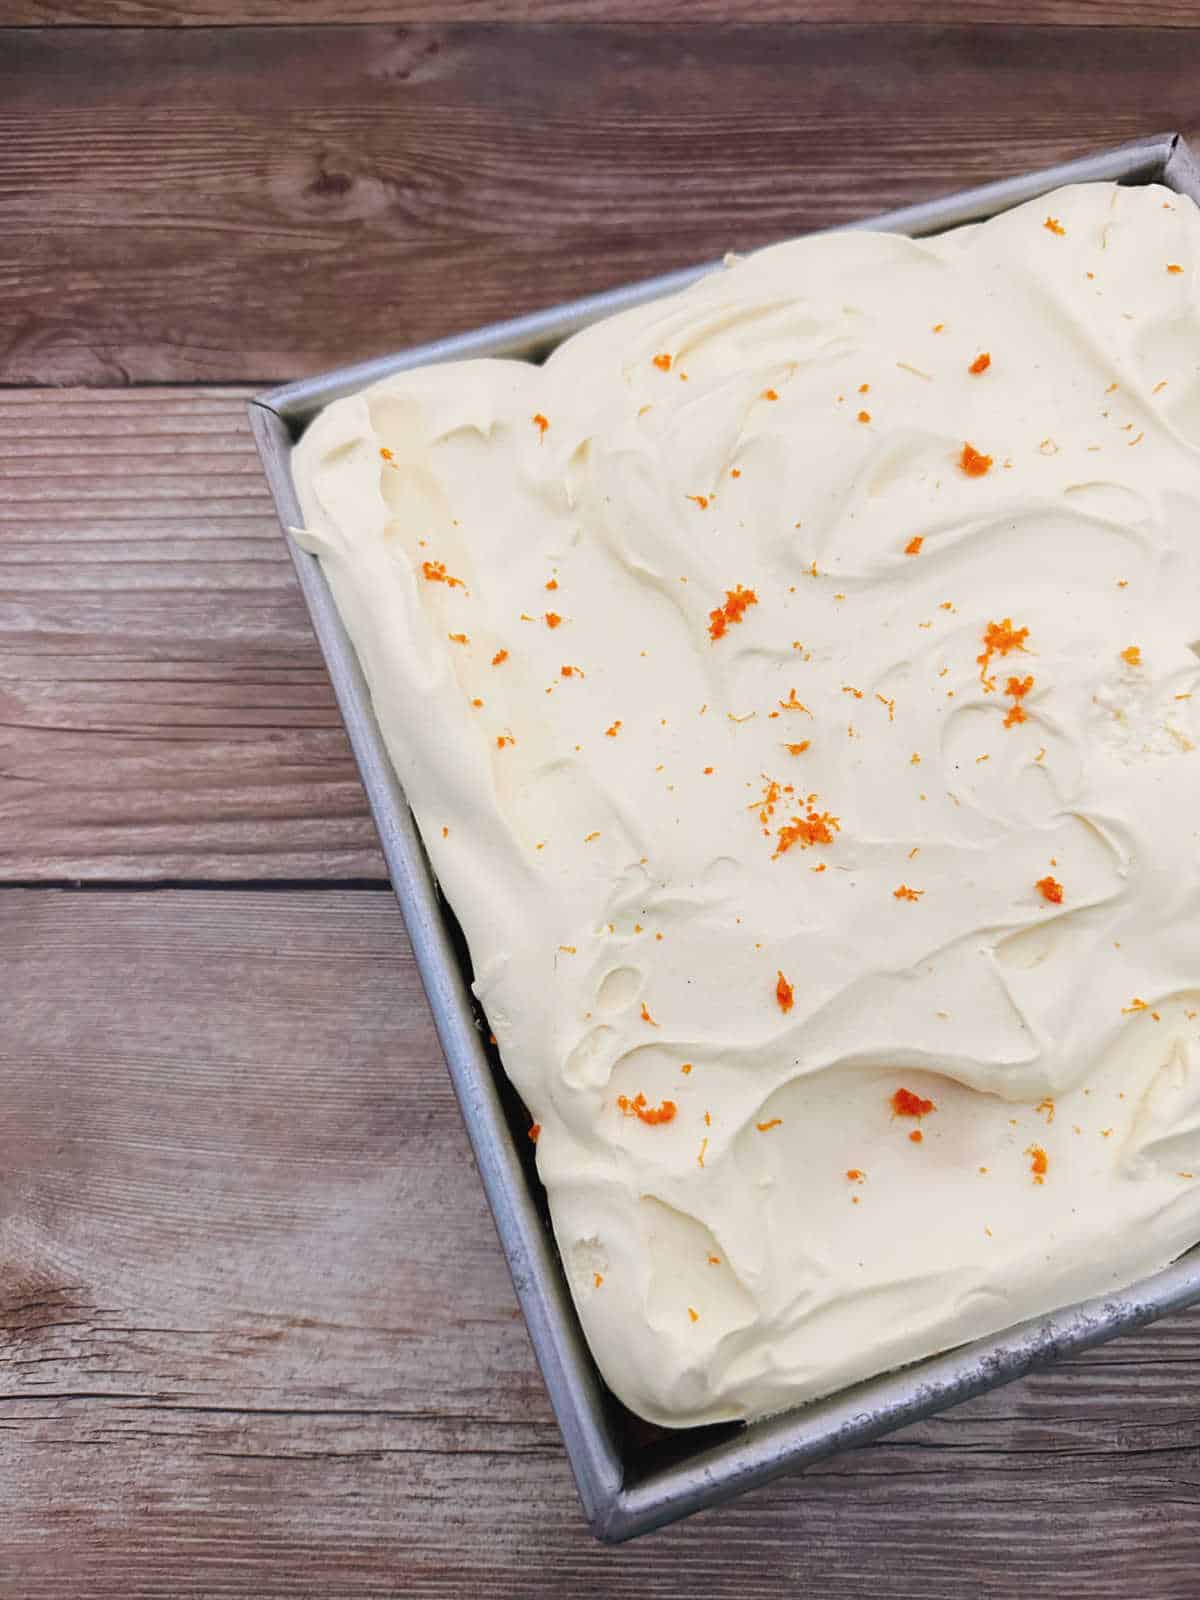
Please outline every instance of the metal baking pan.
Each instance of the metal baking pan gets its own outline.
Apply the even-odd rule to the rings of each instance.
[[[671,1431],[653,1428],[630,1415],[606,1389],[588,1352],[559,1261],[525,1131],[529,1121],[499,1062],[472,996],[466,945],[439,891],[374,718],[367,686],[316,558],[302,551],[288,536],[288,543],[351,741],[509,1268],[559,1424],[588,1521],[599,1539],[618,1542],[673,1521],[849,1446],[858,1445],[1018,1376],[1061,1355],[1094,1345],[1200,1299],[1200,1247],[1129,1290],[1067,1308],[763,1421]],[[714,268],[711,263],[275,389],[250,402],[250,421],[285,534],[302,521],[288,461],[293,442],[322,407],[402,369],[480,355],[538,359],[586,324],[677,290]],[[1200,201],[1200,167],[1180,136],[1167,133],[1066,164],[852,224],[918,236],[981,220],[1065,184],[1080,181],[1161,182]]]

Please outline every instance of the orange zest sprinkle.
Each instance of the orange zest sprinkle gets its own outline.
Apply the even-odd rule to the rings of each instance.
[[[736,467],[730,468],[730,477],[736,479],[740,478],[742,474],[741,468]]]
[[[1135,668],[1142,665],[1140,647],[1136,645],[1131,645],[1120,652],[1120,657],[1131,667]]]
[[[969,442],[964,442],[958,462],[961,471],[968,477],[983,477],[993,466],[993,457],[980,452]]]
[[[672,356],[668,353],[663,352],[655,355],[652,359],[653,365],[661,371],[666,372],[670,370],[672,363]]]
[[[858,392],[861,394],[867,394],[870,390],[870,384],[865,382],[859,385]]]
[[[724,636],[729,625],[741,622],[747,609],[759,602],[754,590],[738,584],[732,592],[727,590],[724,604],[712,610],[709,615],[709,635],[714,641]]]
[[[857,414],[856,420],[861,424],[867,424],[871,422],[871,414],[865,410],[860,410]]]
[[[388,448],[381,446],[379,452],[381,457],[385,460],[390,462],[394,459],[393,452]]]
[[[930,1099],[924,1098],[902,1087],[896,1090],[891,1098],[892,1111],[895,1116],[920,1118],[936,1110],[935,1103]]]
[[[653,1107],[648,1104],[644,1093],[639,1093],[631,1099],[623,1095],[618,1096],[617,1104],[622,1113],[627,1116],[635,1116],[642,1122],[652,1126],[668,1123],[674,1119],[677,1109],[675,1102],[665,1098],[658,1107]]]
[[[688,1314],[692,1323],[696,1323],[699,1319],[699,1315],[693,1307],[689,1306],[688,1309]]]
[[[759,1132],[766,1132],[782,1124],[782,1119],[777,1117],[767,1121],[756,1123],[756,1127]]]
[[[926,891],[913,889],[905,884],[900,884],[893,892],[893,897],[899,901],[916,902]]]
[[[448,838],[449,834],[449,830],[448,826],[443,826],[442,830],[442,834],[443,838]]]
[[[540,1136],[541,1131],[541,1127],[540,1123],[535,1122],[528,1128],[528,1137],[532,1142],[536,1144]]]
[[[917,535],[909,539],[904,549],[904,554],[908,556],[917,556],[921,551],[924,541],[923,536]]]
[[[641,1004],[640,1013],[641,1019],[650,1026],[658,1027],[659,1025],[649,1012],[644,999]]]
[[[1052,216],[1047,216],[1043,223],[1043,227],[1054,234],[1060,236],[1064,236],[1066,231],[1058,219]]]
[[[702,510],[707,509],[709,502],[709,497],[701,494],[691,495],[690,494],[684,497],[695,503]]]
[[[548,628],[555,629],[560,625],[563,620],[561,616],[554,612],[547,612],[544,616],[544,620]]]
[[[622,722],[619,718],[611,724],[605,731],[605,736],[611,738],[616,738],[622,726]]]
[[[697,1158],[697,1165],[702,1168],[705,1164],[704,1159],[705,1153],[709,1142],[706,1136],[702,1142]]]
[[[595,1288],[599,1288],[603,1285],[604,1279],[603,1275],[597,1271],[594,1274],[593,1279]]]
[[[461,579],[447,574],[444,562],[423,561],[422,566],[423,576],[427,581],[445,583],[449,588],[466,587]]]
[[[516,742],[514,737],[510,734],[497,735],[496,742],[497,749],[502,749],[506,746],[513,746]]]
[[[1046,901],[1053,904],[1061,904],[1063,900],[1063,886],[1052,876],[1048,875],[1036,881],[1035,887]]]
[[[845,1175],[847,1180],[853,1182],[860,1183],[864,1181],[866,1177],[865,1171],[857,1168],[851,1168],[846,1171]]]
[[[933,325],[931,331],[935,333],[940,333],[944,331],[945,325],[942,321]]]
[[[680,1070],[685,1075],[689,1075],[693,1069],[693,1063],[682,1063]]]
[[[761,398],[768,401],[776,401],[780,398],[774,388],[767,388],[762,393]]]
[[[480,698],[472,698],[471,703],[472,707],[477,709],[482,707],[484,705],[484,701]]]
[[[1042,1184],[1048,1169],[1048,1158],[1044,1149],[1036,1144],[1030,1146],[1025,1153],[1030,1156],[1030,1169],[1035,1183]]]
[[[778,970],[775,996],[780,1009],[785,1015],[794,1007],[794,988],[782,972]]]
[[[778,830],[777,845],[772,860],[786,853],[794,844],[799,843],[802,849],[819,844],[824,845],[833,844],[833,833],[840,831],[840,820],[827,811],[819,813],[810,808],[805,817],[793,816],[790,821]]]
[[[914,1143],[919,1143],[923,1142],[923,1134],[918,1128],[909,1133],[909,1140]]]
[[[531,420],[539,431],[540,438],[544,439],[545,433],[549,426],[549,421],[541,412],[534,414]]]
[[[545,590],[550,591],[556,591],[559,586],[556,578],[551,577],[544,585]]]
[[[974,375],[979,375],[986,371],[991,365],[991,358],[989,352],[981,352],[968,367],[968,372]]]
[[[1047,1096],[1035,1107],[1035,1113],[1045,1113],[1046,1119],[1048,1125],[1054,1121],[1056,1109],[1054,1098]]]
[[[509,652],[505,649],[500,649],[493,657],[491,662],[492,666],[499,666],[509,658]]]
[[[778,701],[780,709],[788,711],[797,711],[812,716],[810,709],[797,699],[795,688],[791,687],[787,701]]]
[[[593,842],[601,836],[600,831],[596,830],[584,836],[584,842]]]
[[[1140,1012],[1149,1009],[1147,1003],[1139,997],[1134,997],[1130,1004],[1122,1009],[1122,1014],[1127,1014]]]
[[[798,756],[810,748],[811,741],[806,740],[796,743],[790,743],[783,746],[791,756]]]
[[[1013,651],[1025,652],[1025,641],[1029,635],[1029,628],[1013,628],[1012,619],[1006,617],[1001,623],[989,621],[982,637],[984,651],[975,659],[980,668],[980,679],[986,692],[991,692],[995,686],[994,681],[987,674],[992,657],[996,654],[1006,657]]]
[[[560,675],[564,678],[578,677],[581,678],[585,677],[583,670],[573,665],[565,664],[560,667]]]
[[[1175,263],[1168,263],[1166,269],[1168,273],[1175,274],[1181,274],[1184,270],[1181,264]]]

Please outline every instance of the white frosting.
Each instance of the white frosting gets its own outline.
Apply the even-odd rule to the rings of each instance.
[[[569,340],[543,367],[484,360],[405,373],[328,409],[301,439],[294,462],[308,529],[361,657],[391,754],[472,953],[477,988],[509,1072],[541,1130],[536,1157],[577,1308],[605,1380],[634,1412],[672,1426],[767,1413],[1148,1273],[1200,1237],[1200,756],[1200,457],[1200,218],[1193,203],[1166,190],[1090,184],[931,241],[846,232],[780,245]],[[781,827],[812,813],[832,841],[778,851]],[[714,640],[708,616],[740,584],[758,598]],[[1024,644],[979,665],[988,626],[1009,620]],[[898,1088],[936,1104],[920,1119],[893,1113]],[[995,460],[983,477],[960,469],[965,441]],[[632,1115],[637,1095],[677,1112],[656,1124]],[[763,823],[755,803],[771,780],[788,785]],[[422,563],[439,561],[460,587],[426,579]],[[777,1002],[778,972],[795,990],[789,1012]]]

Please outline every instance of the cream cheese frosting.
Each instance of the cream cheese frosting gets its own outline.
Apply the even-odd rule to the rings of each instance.
[[[1200,1238],[1200,469],[1200,219],[1193,202],[1161,187],[1074,186],[979,225],[923,241],[865,232],[818,235],[733,261],[684,292],[589,328],[538,365],[487,359],[405,372],[325,410],[293,456],[306,527],[361,659],[389,751],[470,948],[478,996],[537,1129],[536,1160],[579,1315],[605,1380],[635,1413],[673,1427],[768,1413],[1149,1273]]]

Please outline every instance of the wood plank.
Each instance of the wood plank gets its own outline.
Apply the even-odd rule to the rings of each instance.
[[[65,892],[0,891],[0,1058],[5,1092],[0,1132],[0,1581],[4,1591],[31,1600],[107,1597],[411,1597],[708,1596],[756,1600],[788,1593],[960,1600],[964,1593],[1070,1600],[1183,1600],[1195,1592],[1200,1317],[1185,1314],[618,1551],[597,1548],[584,1529],[559,1441],[488,1218],[394,904],[386,893]]]
[[[0,818],[0,880],[386,878],[361,786],[246,424],[244,389],[0,392]]]
[[[297,375],[811,228],[1196,120],[1200,29],[786,25],[755,26],[460,26],[10,30],[0,35],[0,382],[248,381]]]
[[[342,6],[335,0],[179,0],[0,0],[0,25],[47,26],[93,25],[170,26],[336,24],[385,24],[489,22],[512,25],[572,22],[693,24],[703,22],[884,24],[960,24],[967,13],[974,24],[1195,27],[1197,14],[1190,0],[1063,0],[987,0],[899,0],[635,0],[519,0],[441,0],[353,0]]]

